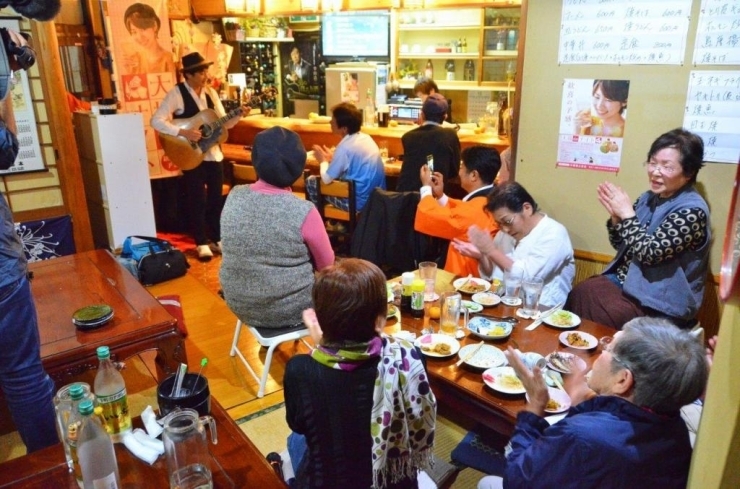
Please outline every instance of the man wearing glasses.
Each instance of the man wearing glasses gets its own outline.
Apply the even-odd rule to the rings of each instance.
[[[692,452],[687,426],[678,413],[681,407],[698,399],[705,389],[709,368],[703,347],[688,331],[681,330],[665,319],[641,317],[630,321],[614,337],[594,363],[589,379],[584,381],[584,373],[575,373],[566,377],[566,389],[573,403],[565,418],[551,425],[543,418],[549,396],[542,372],[536,367],[530,372],[510,347],[506,355],[527,390],[529,401],[525,409],[518,415],[503,480],[507,488],[574,487],[582,488],[629,487],[686,488]],[[486,477],[479,484],[479,489],[499,488],[500,478]]]

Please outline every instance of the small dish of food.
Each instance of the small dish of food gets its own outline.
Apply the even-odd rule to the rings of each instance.
[[[422,353],[430,357],[445,358],[457,354],[460,349],[460,343],[453,337],[442,334],[426,334],[417,339],[414,344],[421,349]]]
[[[513,328],[513,324],[509,322],[497,321],[485,318],[486,317],[476,316],[471,319],[468,323],[468,329],[475,335],[483,339],[490,340],[494,340],[505,339],[511,335]]]
[[[498,367],[490,368],[483,372],[482,377],[485,384],[492,389],[499,392],[507,394],[524,394],[526,391],[521,381],[517,376],[513,368],[508,366],[504,366],[502,367]]]
[[[570,331],[564,331],[559,336],[560,342],[565,346],[577,349],[588,350],[594,348],[598,345],[598,341],[594,336],[584,332]]]
[[[502,301],[499,296],[491,292],[480,292],[473,295],[472,298],[473,301],[485,307],[491,307],[498,304]]]
[[[481,304],[471,301],[466,300],[462,300],[461,302],[463,307],[467,309],[469,313],[475,313],[479,312],[483,310],[483,306]]]
[[[565,391],[552,387],[548,387],[548,393],[550,397],[544,411],[550,414],[555,414],[563,412],[567,410],[571,407],[571,400],[569,396]],[[527,394],[526,398],[529,403],[529,398]]]
[[[543,319],[544,323],[556,328],[565,329],[576,327],[580,324],[581,320],[579,316],[571,312],[563,310],[559,310],[549,315]]]
[[[491,284],[487,281],[483,279],[472,277],[467,277],[465,278],[460,278],[453,281],[453,285],[457,291],[471,295],[490,290]]]
[[[581,358],[571,353],[563,352],[551,352],[546,358],[548,367],[561,373],[568,374],[577,371],[584,371],[587,367],[586,362]]]

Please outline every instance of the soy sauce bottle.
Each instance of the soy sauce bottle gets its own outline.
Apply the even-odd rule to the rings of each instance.
[[[402,274],[402,282],[401,280],[402,287],[401,304],[401,308],[402,312],[411,313],[412,289],[412,284],[414,280],[414,272],[406,272]]]

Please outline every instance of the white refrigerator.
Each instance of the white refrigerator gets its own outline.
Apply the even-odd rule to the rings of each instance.
[[[366,104],[367,91],[370,90],[371,96],[376,108],[387,103],[387,96],[385,88],[388,74],[388,64],[361,62],[347,62],[329,65],[326,70],[326,89],[327,115],[331,115],[330,111],[333,106],[342,102],[349,102],[354,104],[359,108],[363,109]]]

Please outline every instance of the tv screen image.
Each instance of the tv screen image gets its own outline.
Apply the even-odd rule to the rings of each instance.
[[[390,13],[386,10],[375,10],[371,11],[341,12],[326,13],[322,15],[321,30],[323,56],[329,61],[340,61],[361,58],[371,61],[389,61],[390,55]]]

